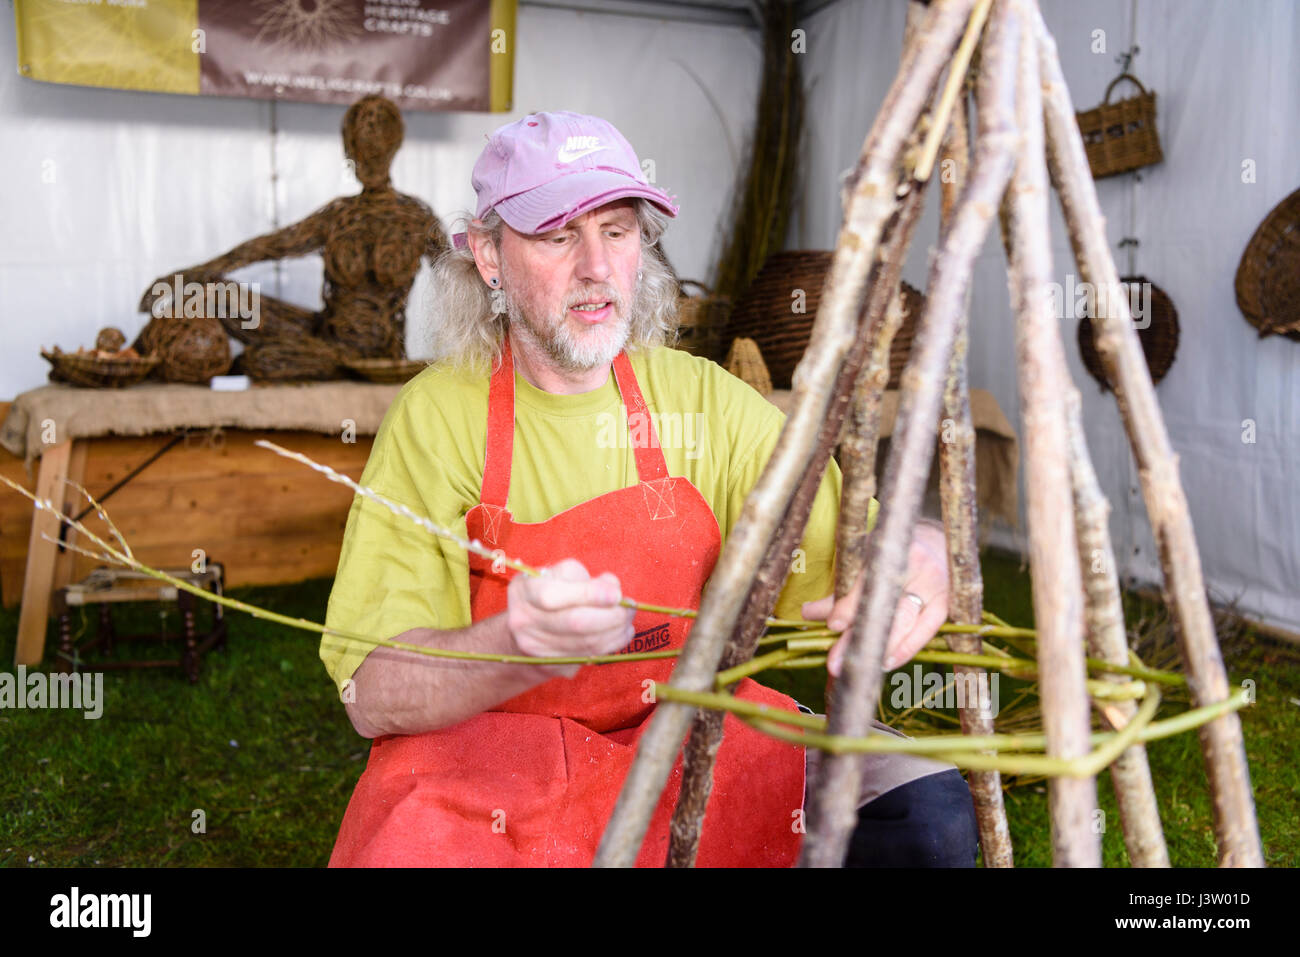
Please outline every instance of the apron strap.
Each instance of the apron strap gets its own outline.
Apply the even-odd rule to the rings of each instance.
[[[637,426],[644,426],[642,433],[650,440],[644,445],[633,443],[639,479],[643,484],[668,478],[668,471],[655,426],[626,352],[620,352],[613,362],[613,369],[627,415],[629,428],[635,436]]]
[[[505,508],[509,489],[514,433],[515,378],[510,342],[507,333],[499,367],[491,378],[489,393],[485,464],[480,501],[485,505]]]
[[[508,334],[504,343],[501,363],[490,380],[485,461],[481,498],[482,505],[504,509],[508,499],[514,436],[515,380],[513,359]],[[631,364],[625,352],[620,352],[613,362],[613,372],[627,415],[629,429],[635,434],[637,427],[649,440],[643,445],[633,444],[639,480],[644,484],[661,487],[669,477],[659,438]],[[651,512],[664,512],[663,505],[657,505]],[[673,511],[670,503],[666,511]]]

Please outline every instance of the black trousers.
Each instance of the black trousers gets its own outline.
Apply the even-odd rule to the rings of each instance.
[[[956,768],[916,779],[889,791],[860,808],[844,867],[975,867],[978,847],[978,830],[969,786]]]

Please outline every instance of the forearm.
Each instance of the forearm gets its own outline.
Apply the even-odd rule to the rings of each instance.
[[[355,701],[347,703],[347,711],[358,733],[367,738],[384,734],[415,734],[449,727],[573,669],[564,667],[459,660],[421,655],[380,646],[372,651],[354,674]],[[453,631],[418,627],[395,637],[394,641],[453,650],[510,655],[522,654],[507,626],[505,612]]]

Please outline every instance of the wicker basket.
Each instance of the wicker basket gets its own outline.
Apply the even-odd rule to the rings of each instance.
[[[1163,158],[1158,136],[1156,118],[1156,93],[1147,91],[1133,74],[1123,73],[1107,87],[1103,103],[1093,109],[1078,113],[1076,117],[1094,179],[1100,179],[1161,162]],[[1110,99],[1115,86],[1122,80],[1131,81],[1141,91],[1139,95],[1111,103]]]
[[[370,382],[387,384],[404,383],[427,368],[429,364],[428,360],[414,359],[373,359],[348,359],[343,362],[348,369],[360,377]]]
[[[1120,280],[1127,292],[1130,284],[1150,284],[1150,323],[1137,330],[1153,384],[1161,381],[1173,364],[1180,336],[1178,314],[1169,296],[1145,276],[1123,276]],[[1079,348],[1085,367],[1105,392],[1113,388],[1107,377],[1095,344],[1091,320],[1085,316],[1079,323],[1077,332]]]
[[[710,289],[703,284],[693,280],[681,280],[680,285],[683,289],[683,294],[679,301],[677,347],[692,354],[715,360],[719,358],[725,314],[729,301],[726,297],[713,296]],[[701,290],[699,295],[686,295],[684,289],[687,285]]]
[[[747,337],[757,342],[775,389],[790,389],[794,369],[804,354],[821,298],[823,286],[834,255],[832,251],[791,251],[772,255],[736,305],[726,326],[726,341]],[[889,389],[897,388],[902,370],[906,364],[924,296],[906,283],[902,283],[904,320],[891,345]]]
[[[52,351],[41,350],[41,356],[52,364],[50,380],[90,388],[123,388],[137,384],[145,379],[160,362],[157,356],[99,358],[92,355],[66,354],[56,348]]]
[[[1248,321],[1259,329],[1260,338],[1275,333],[1300,341],[1300,189],[1276,206],[1262,222],[1247,245],[1236,273],[1235,286],[1237,303]]]

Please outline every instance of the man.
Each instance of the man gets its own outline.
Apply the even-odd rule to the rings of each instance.
[[[654,705],[647,689],[671,675],[672,659],[631,656],[627,662],[592,666],[546,664],[547,659],[680,648],[689,619],[625,607],[623,597],[669,609],[696,608],[721,546],[776,443],[783,417],[757,393],[709,362],[663,346],[674,329],[677,288],[652,247],[677,206],[644,178],[634,150],[610,123],[575,113],[538,113],[503,127],[491,137],[473,172],[479,207],[462,240],[435,268],[437,363],[408,384],[384,418],[362,483],[545,573],[532,578],[437,539],[360,496],[353,503],[327,619],[328,627],[434,647],[526,657],[536,663],[457,661],[324,638],[321,653],[359,733],[376,740],[345,817],[330,864],[589,865]],[[698,858],[700,865],[789,866],[798,856],[806,755],[728,718]],[[919,759],[881,756],[870,767],[852,863],[954,863],[974,864],[970,797],[956,769]],[[861,589],[832,607],[831,590],[839,474],[832,464],[818,493],[802,549],[777,606],[778,615],[828,617],[833,628],[847,625]],[[899,663],[910,658],[947,617],[946,568],[941,530],[918,529],[907,591],[888,654]],[[663,864],[681,768],[666,788],[637,863]],[[746,679],[734,691],[774,708],[798,708],[792,700]],[[829,656],[832,675],[839,671],[840,646]],[[918,808],[940,809],[918,823]]]

